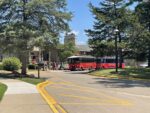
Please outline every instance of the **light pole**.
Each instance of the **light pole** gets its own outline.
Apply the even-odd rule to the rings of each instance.
[[[117,44],[118,38],[118,34],[119,30],[117,28],[114,30],[115,36],[115,57],[116,69],[116,73],[118,73],[118,42]]]

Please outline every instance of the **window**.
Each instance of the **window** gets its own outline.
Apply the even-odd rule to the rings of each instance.
[[[80,59],[78,58],[70,58],[69,60],[68,58],[68,63],[79,63],[80,61]]]
[[[106,59],[106,63],[115,63],[115,59]]]

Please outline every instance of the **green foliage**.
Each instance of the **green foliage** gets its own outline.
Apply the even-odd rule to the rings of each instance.
[[[4,94],[7,89],[7,86],[1,83],[0,84],[0,101],[1,101]]]
[[[49,48],[54,42],[55,44],[55,39],[53,41],[53,38],[57,38],[59,37],[60,33],[69,29],[68,22],[71,18],[72,16],[70,12],[66,10],[66,0],[15,0],[1,0],[0,3],[0,33],[1,43],[0,45],[3,46],[3,49],[7,49],[17,51],[21,58],[21,63],[22,61],[23,67],[22,74],[26,74],[26,60],[28,56],[27,52],[32,49],[38,39],[42,39],[44,43],[40,44],[41,45],[46,45],[45,42],[49,44]],[[47,40],[48,38],[48,41],[44,41]]]
[[[150,69],[148,68],[124,68],[126,69],[121,69],[120,68],[119,73],[115,73],[114,69],[106,69],[108,70],[104,69],[92,72],[89,74],[91,75],[103,77],[113,78],[132,79],[130,80],[134,79],[145,79],[150,80],[150,75],[149,77],[150,73]]]
[[[67,58],[75,54],[76,53],[76,49],[74,44],[72,43],[67,43],[63,45],[59,45],[58,49],[59,47],[59,58],[61,62],[65,62]]]
[[[38,79],[36,78],[18,78],[18,79],[28,83],[30,83],[34,85],[36,85],[40,83],[45,81],[45,79],[43,78]]]
[[[5,58],[3,61],[3,69],[8,71],[12,71],[19,70],[20,69],[22,65],[19,59],[15,57],[11,57],[9,58]]]
[[[102,2],[100,2],[100,6],[96,7],[91,4],[90,5],[90,9],[93,15],[94,15],[95,21],[93,27],[93,29],[89,29],[85,31],[90,38],[88,42],[91,48],[92,46],[94,55],[97,56],[114,55],[114,40],[116,35],[114,33],[114,29],[116,28],[120,31],[117,33],[118,39],[118,49],[119,57],[123,59],[123,57],[130,58],[134,58],[137,60],[143,61],[147,59],[148,59],[149,63],[148,63],[150,67],[150,18],[149,20],[150,14],[150,1],[144,2],[141,0],[134,0],[126,1],[126,3],[123,2],[123,0],[106,0]],[[134,1],[138,3],[134,10],[131,10],[126,7],[128,6],[134,3]],[[124,52],[121,51],[124,50]]]
[[[119,48],[121,48],[125,46],[125,31],[128,25],[129,24],[128,19],[129,12],[124,6],[123,0],[115,0],[117,1],[111,0],[107,0],[104,2],[105,1],[101,2],[100,3],[99,7],[96,7],[91,4],[90,5],[90,9],[95,18],[95,23],[94,21],[93,29],[90,29],[86,30],[87,35],[90,37],[89,42],[88,40],[90,47],[94,48],[93,49],[93,52],[95,56],[103,56],[114,55],[115,48],[114,41],[117,34],[114,33],[115,28],[116,28],[120,31],[118,32],[119,44]]]
[[[0,64],[0,70],[3,70],[3,64]]]

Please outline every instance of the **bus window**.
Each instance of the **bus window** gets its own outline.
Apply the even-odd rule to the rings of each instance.
[[[67,60],[69,64],[74,63],[80,63],[80,59],[78,58],[70,58]]]
[[[115,59],[106,59],[106,63],[115,63]]]

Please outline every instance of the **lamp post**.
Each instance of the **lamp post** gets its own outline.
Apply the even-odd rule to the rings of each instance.
[[[118,40],[118,34],[119,30],[117,28],[114,30],[115,36],[115,57],[116,69],[116,73],[118,73],[118,45],[117,40],[118,42],[117,38]]]

